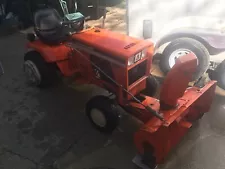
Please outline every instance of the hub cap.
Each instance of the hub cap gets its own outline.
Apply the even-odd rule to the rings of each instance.
[[[105,127],[107,122],[106,121],[105,114],[104,116],[103,112],[97,109],[92,109],[90,114],[93,122],[98,126],[101,127]]]
[[[175,64],[176,62],[176,58],[177,59],[182,56],[186,55],[192,52],[193,51],[191,51],[188,49],[179,49],[177,50],[176,50],[170,55],[169,60],[169,65],[171,69]]]
[[[35,64],[32,61],[28,60],[26,62],[25,60],[24,67],[24,71],[28,82],[29,82],[35,85],[39,85],[41,82],[41,76],[39,71]]]

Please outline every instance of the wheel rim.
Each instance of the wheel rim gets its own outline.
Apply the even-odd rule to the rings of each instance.
[[[24,67],[24,71],[28,82],[29,82],[35,85],[39,85],[41,82],[41,75],[38,69],[34,63],[32,61],[28,60],[26,62],[25,60]]]
[[[192,52],[191,50],[187,49],[180,49],[176,50],[170,55],[169,60],[169,65],[171,69],[175,64],[177,59],[182,56],[186,55]]]
[[[107,123],[106,120],[104,113],[98,109],[92,109],[90,114],[93,122],[98,126],[101,127],[105,127]]]

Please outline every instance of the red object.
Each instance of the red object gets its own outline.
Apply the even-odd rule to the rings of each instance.
[[[154,154],[158,163],[162,163],[164,158],[168,155],[169,151],[176,146],[176,145],[182,138],[186,133],[192,125],[193,122],[197,120],[203,114],[201,113],[206,113],[209,109],[212,102],[212,99],[214,95],[216,84],[213,80],[203,88],[199,89],[195,87],[188,89],[185,93],[178,101],[179,105],[175,108],[170,110],[162,111],[160,112],[164,114],[165,121],[163,122],[158,119],[154,117],[145,122],[143,126],[140,130],[135,133],[134,140],[136,146],[140,154],[144,154],[144,148],[142,144],[147,143],[154,147]]]
[[[185,91],[188,86],[188,85],[192,78],[193,73],[196,71],[197,65],[197,60],[196,56],[191,53],[190,53],[176,60],[176,63],[173,68],[167,75],[163,83],[161,90],[160,101],[161,105],[161,109],[166,109],[166,107],[176,107],[178,103],[178,99],[183,96]]]
[[[191,79],[193,74],[196,69],[197,65],[197,59],[193,54],[189,54],[180,58],[179,58],[176,64],[168,74],[163,84],[160,96],[160,100],[161,106],[158,101],[155,106],[153,103],[154,109],[158,110],[160,114],[164,114],[164,121],[159,120],[155,116],[146,121],[147,117],[142,117],[142,120],[144,123],[143,127],[137,132],[135,134],[134,141],[137,148],[140,154],[144,154],[144,144],[149,144],[154,150],[154,154],[157,163],[162,163],[164,159],[173,147],[179,142],[189,129],[195,121],[199,120],[200,117],[205,113],[209,111],[215,92],[216,82],[212,81],[207,84],[202,88],[192,87],[187,88],[188,84]],[[153,104],[149,100],[145,105]]]
[[[197,58],[192,54],[179,58],[176,64],[168,74],[161,89],[160,100],[139,94],[146,88],[146,79],[149,75],[149,71],[151,67],[154,50],[154,44],[150,41],[141,40],[98,28],[92,28],[73,35],[65,42],[55,46],[46,45],[39,40],[28,43],[28,48],[35,50],[40,53],[46,62],[54,62],[57,66],[64,76],[69,76],[76,75],[75,81],[84,84],[94,84],[106,89],[115,94],[118,104],[127,109],[134,116],[143,122],[143,126],[134,134],[134,141],[140,155],[144,153],[144,144],[147,143],[153,147],[157,163],[161,163],[168,153],[180,140],[192,125],[193,121],[197,120],[201,115],[209,110],[215,90],[216,82],[212,81],[207,84],[202,88],[193,87],[187,88],[193,73],[196,69],[197,65]],[[91,62],[97,65],[113,79],[116,83],[121,85],[133,95],[142,97],[142,104],[134,101],[131,96],[120,87],[108,79],[96,69]],[[151,114],[143,105],[150,107],[164,116],[164,121],[160,120]],[[129,66],[128,60],[141,52],[145,53],[143,57],[135,63]]]

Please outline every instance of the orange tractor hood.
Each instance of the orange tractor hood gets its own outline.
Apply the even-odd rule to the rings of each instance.
[[[99,50],[100,52],[110,54],[115,57],[118,57],[125,60],[144,49],[149,47],[153,47],[153,43],[150,41],[145,41],[127,36],[122,34],[115,33],[104,29],[98,28],[91,28],[78,33],[72,35],[72,41],[73,39],[75,43],[76,42],[82,43],[95,49],[95,50]]]

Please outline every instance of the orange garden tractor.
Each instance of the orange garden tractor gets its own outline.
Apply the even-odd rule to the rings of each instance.
[[[86,113],[92,124],[101,132],[110,133],[116,128],[119,122],[119,114],[117,106],[120,106],[133,116],[143,123],[141,127],[134,135],[134,142],[138,152],[142,158],[144,164],[151,168],[163,161],[172,148],[174,148],[196,120],[200,119],[204,113],[208,111],[212,102],[215,91],[216,81],[211,81],[203,86],[189,85],[197,66],[197,59],[191,53],[178,59],[176,64],[166,76],[160,89],[159,99],[153,98],[158,86],[154,77],[149,73],[152,65],[152,59],[154,51],[153,43],[151,41],[141,40],[117,33],[98,28],[92,28],[84,29],[84,18],[82,14],[76,13],[70,21],[64,21],[54,9],[47,8],[39,11],[35,14],[35,34],[29,34],[28,39],[28,47],[29,51],[25,54],[24,61],[24,70],[30,81],[39,87],[46,87],[56,82],[58,71],[65,77],[72,77],[76,83],[83,84],[93,84],[103,88],[116,97],[113,98],[100,95],[90,99],[86,105]]]

